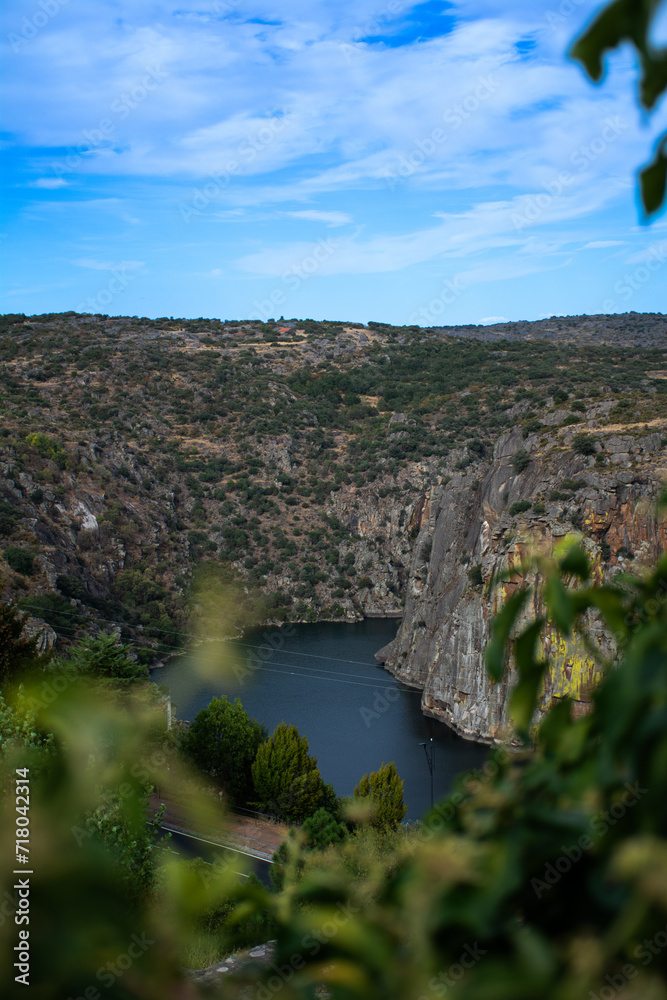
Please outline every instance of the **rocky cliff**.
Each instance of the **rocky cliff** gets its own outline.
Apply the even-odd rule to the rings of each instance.
[[[376,655],[403,683],[422,689],[423,712],[442,721],[466,738],[487,742],[503,738],[509,730],[508,693],[512,684],[511,671],[501,683],[491,683],[482,660],[492,616],[512,586],[489,588],[493,575],[517,564],[530,549],[549,552],[566,533],[580,532],[598,579],[611,577],[624,568],[652,563],[667,546],[667,527],[657,520],[654,502],[664,480],[664,440],[659,429],[646,424],[621,428],[610,423],[607,415],[611,405],[602,403],[587,411],[588,457],[572,448],[575,435],[571,428],[525,438],[519,429],[502,433],[495,445],[492,459],[481,467],[471,467],[425,492],[419,515],[419,533],[410,571],[404,618],[396,640]],[[550,666],[541,699],[542,711],[565,694],[573,699],[576,711],[584,712],[601,668],[579,639],[567,642],[547,629],[542,652],[548,656]],[[613,652],[613,641],[592,618],[586,628],[607,656]],[[534,603],[525,613],[530,616],[541,610]],[[522,448],[528,454],[521,463],[515,457]]]
[[[515,558],[535,532],[546,544],[573,526],[585,529],[603,572],[612,572],[632,555],[649,560],[661,542],[647,506],[657,489],[667,411],[667,323],[662,315],[574,317],[492,327],[431,329],[289,320],[275,324],[65,314],[0,317],[0,593],[33,616],[43,644],[62,643],[96,629],[119,629],[148,662],[169,653],[195,628],[200,584],[235,582],[245,622],[340,620],[406,612],[400,638],[387,656],[391,668],[424,689],[424,707],[469,735],[493,736],[504,726],[504,694],[489,689],[479,665],[493,602],[484,589],[494,569]],[[576,660],[559,670],[557,684],[578,684],[583,698],[593,667]]]

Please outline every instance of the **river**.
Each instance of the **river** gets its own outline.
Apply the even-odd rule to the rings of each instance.
[[[480,766],[488,749],[458,737],[442,723],[424,717],[420,710],[420,693],[400,684],[374,660],[374,653],[396,636],[397,619],[368,619],[355,623],[320,623],[292,625],[255,632],[234,644],[238,668],[217,681],[200,679],[185,655],[152,672],[153,681],[169,688],[176,717],[189,721],[216,696],[240,697],[246,712],[266,725],[270,732],[282,721],[295,724],[301,734],[307,736],[311,754],[316,757],[323,778],[342,796],[350,796],[363,773],[375,770],[384,762],[394,761],[404,784],[404,798],[407,808],[406,820],[419,818],[430,805],[430,774],[422,742],[433,740],[435,801],[447,793],[456,774]]]

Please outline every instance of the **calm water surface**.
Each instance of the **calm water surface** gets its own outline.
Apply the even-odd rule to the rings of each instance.
[[[350,795],[363,773],[377,769],[383,762],[394,761],[403,780],[408,820],[420,817],[430,804],[430,775],[421,741],[434,739],[434,787],[436,800],[447,792],[456,774],[478,766],[485,758],[487,748],[462,740],[444,725],[421,715],[419,692],[403,687],[374,660],[374,653],[394,638],[399,623],[394,619],[368,619],[358,623],[320,623],[291,625],[259,631],[235,644],[246,681],[203,682],[195,677],[186,656],[171,661],[165,668],[153,671],[153,680],[170,688],[175,714],[189,721],[216,696],[240,697],[246,711],[272,730],[282,721],[294,724],[308,739],[311,752],[317,759],[321,773],[340,796]]]

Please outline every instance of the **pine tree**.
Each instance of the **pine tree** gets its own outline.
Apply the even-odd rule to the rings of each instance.
[[[374,812],[370,821],[372,825],[378,829],[387,831],[396,829],[404,817],[407,809],[403,801],[403,782],[398,773],[394,761],[387,764],[383,763],[377,771],[364,774],[354,791],[355,798],[369,798],[374,808]]]
[[[308,817],[302,826],[307,839],[306,843],[308,848],[315,850],[324,848],[342,841],[346,834],[346,828],[334,815],[321,806],[313,815]]]
[[[283,722],[276,727],[272,737],[260,746],[251,770],[259,807],[290,822],[300,822],[317,808],[322,792],[322,781],[316,759],[310,756],[307,738],[299,735],[297,727]]]

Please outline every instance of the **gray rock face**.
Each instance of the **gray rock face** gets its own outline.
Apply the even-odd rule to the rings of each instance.
[[[500,683],[492,683],[485,672],[484,655],[492,618],[512,589],[511,583],[491,590],[488,585],[496,574],[518,563],[532,549],[549,552],[560,538],[575,529],[582,531],[584,544],[598,579],[615,575],[634,555],[637,563],[654,561],[667,546],[666,526],[657,522],[653,501],[661,489],[654,465],[620,472],[568,451],[538,454],[536,439],[524,441],[519,431],[511,431],[499,437],[482,481],[474,480],[470,471],[455,475],[447,485],[432,487],[422,498],[418,537],[414,548],[403,621],[395,641],[375,655],[403,683],[422,689],[423,712],[443,721],[466,738],[486,742],[507,737],[511,724],[507,699],[514,680],[511,670]],[[543,713],[558,697],[571,696],[577,712],[586,712],[591,688],[599,681],[602,670],[576,637],[568,642],[547,626],[542,645],[550,666],[539,709]],[[625,437],[612,440],[628,457],[650,452],[651,441]],[[613,641],[593,618],[586,625],[606,655],[613,655]],[[519,475],[513,469],[510,459],[521,446],[533,454],[531,464]],[[511,515],[512,504],[521,500],[544,506]],[[584,480],[586,485],[576,491],[560,489],[569,480]],[[541,611],[533,599],[525,617]],[[548,500],[553,491],[568,499]]]

